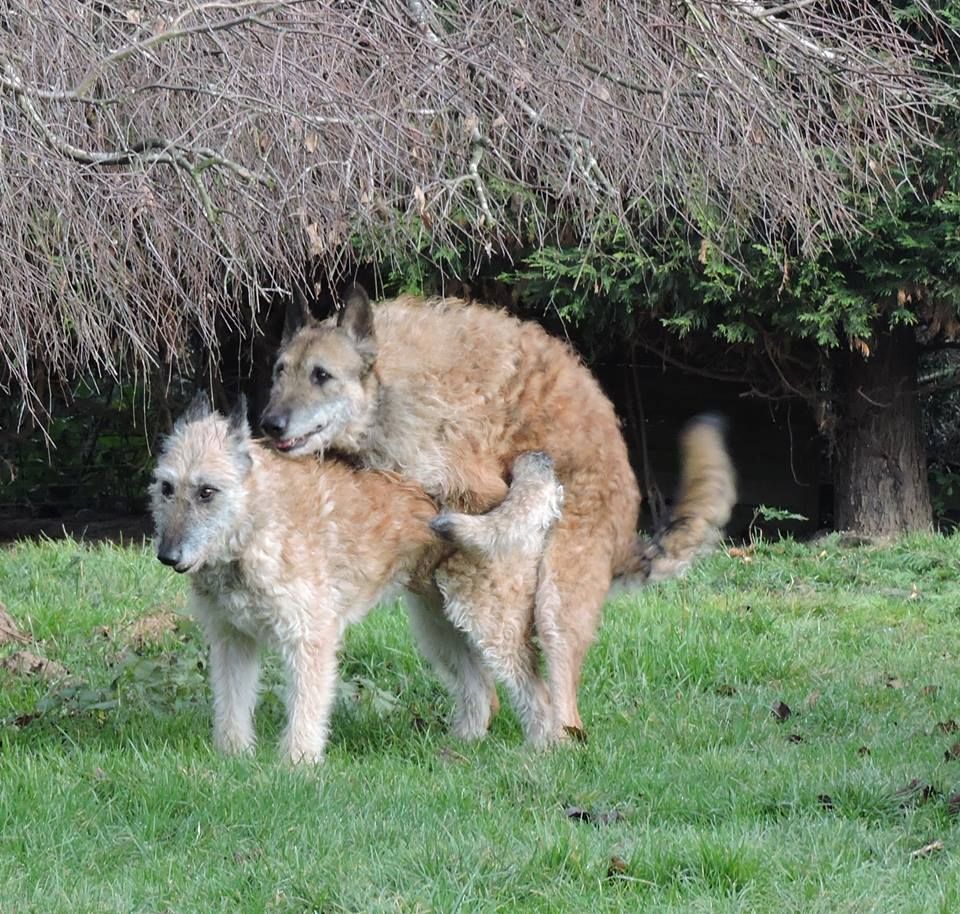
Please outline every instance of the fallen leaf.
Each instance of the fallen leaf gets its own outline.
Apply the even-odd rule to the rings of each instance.
[[[894,799],[898,800],[900,807],[923,804],[937,796],[939,792],[934,786],[925,783],[919,779],[914,779],[894,793]]]
[[[736,695],[738,690],[735,686],[724,683],[719,685],[715,689],[715,693],[719,695],[727,697]]]
[[[449,762],[460,763],[460,764],[465,763],[469,760],[465,756],[446,746],[441,746],[437,753],[442,760]]]
[[[910,857],[912,859],[916,859],[928,856],[938,851],[943,850],[944,846],[942,840],[938,839],[927,844],[911,852]]]
[[[65,678],[69,675],[67,669],[60,664],[26,651],[18,651],[0,661],[0,668],[16,675],[27,676],[37,676],[49,680]]]
[[[935,727],[936,731],[941,733],[948,734],[956,732],[960,729],[960,725],[952,719],[948,719],[948,720],[937,723]]]
[[[960,742],[954,742],[944,754],[945,761],[952,761],[960,759]]]
[[[255,861],[259,859],[263,856],[263,850],[258,847],[254,847],[246,851],[238,851],[234,852],[233,857],[234,861],[237,865],[241,865]]]
[[[923,687],[920,691],[922,695],[927,696],[934,696],[938,694],[940,687],[936,685],[931,684]]]
[[[902,689],[904,685],[903,681],[899,678],[888,673],[885,679],[885,684],[888,688],[897,689]]]
[[[954,816],[958,815],[960,812],[960,792],[949,795],[947,802],[947,810],[949,815]]]
[[[628,869],[626,862],[619,855],[613,855],[610,860],[607,870],[607,878],[616,878],[626,873]]]
[[[791,733],[788,737],[788,741],[796,744],[804,742],[804,738],[801,734],[797,733]]]
[[[862,757],[872,754],[870,748],[864,745],[865,746],[860,746],[857,750],[857,754]]]
[[[0,602],[0,645],[10,643],[28,643],[31,639],[20,630],[12,616],[8,613],[4,604]]]
[[[817,800],[820,806],[825,809],[830,810],[834,809],[834,803],[831,796],[826,794],[818,795]]]
[[[778,701],[771,707],[771,712],[778,722],[784,722],[791,716],[792,712],[788,705],[782,701]]]

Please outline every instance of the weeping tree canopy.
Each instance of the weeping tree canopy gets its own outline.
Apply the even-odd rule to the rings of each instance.
[[[892,191],[948,93],[934,73],[946,34],[926,6],[843,0],[647,0],[636,4],[591,0],[489,0],[483,3],[316,0],[216,0],[212,2],[18,0],[0,11],[0,263],[4,278],[0,316],[0,386],[22,394],[27,411],[43,411],[36,378],[88,368],[145,376],[177,358],[192,333],[212,345],[216,319],[247,324],[260,294],[288,286],[310,257],[334,277],[360,259],[392,259],[464,249],[489,253],[530,249],[560,236],[584,240],[615,220],[638,242],[677,219],[707,237],[750,237],[815,250],[820,239],[854,232],[868,209]]]

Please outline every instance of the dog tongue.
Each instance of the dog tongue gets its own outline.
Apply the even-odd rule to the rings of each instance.
[[[282,451],[286,451],[290,449],[295,445],[296,439],[283,439],[275,441],[275,445],[277,449]]]

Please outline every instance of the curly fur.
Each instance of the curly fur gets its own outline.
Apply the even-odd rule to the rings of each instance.
[[[640,497],[614,408],[572,350],[534,323],[520,321],[503,312],[457,300],[422,300],[407,295],[371,308],[365,296],[355,289],[339,319],[295,326],[279,354],[263,427],[288,457],[331,449],[357,457],[368,467],[393,469],[416,481],[450,510],[485,512],[505,499],[510,468],[517,455],[536,450],[550,454],[565,492],[563,513],[542,555],[533,614],[523,620],[527,631],[535,630],[547,661],[554,736],[582,726],[576,699],[584,657],[598,626],[602,605],[614,578],[625,575],[658,577],[680,570],[727,519],[734,500],[734,479],[722,437],[695,435],[684,440],[684,465],[710,467],[710,497],[687,503],[687,539],[677,535],[660,539],[656,556],[636,534]],[[484,620],[482,607],[458,604],[453,621],[463,629],[482,628],[475,641],[483,652],[487,632],[508,622],[499,616]],[[525,607],[516,607],[507,616],[519,620]]]

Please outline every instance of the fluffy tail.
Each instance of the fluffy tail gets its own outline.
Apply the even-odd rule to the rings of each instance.
[[[431,528],[441,538],[463,550],[481,554],[489,558],[526,554],[539,557],[549,534],[561,514],[564,488],[557,481],[551,457],[542,452],[527,452],[517,457],[513,464],[511,485],[503,502],[485,514],[473,515],[443,511],[431,521]]]
[[[638,538],[635,560],[622,576],[627,584],[641,584],[661,580],[682,574],[698,556],[719,540],[736,500],[736,484],[735,473],[725,442],[725,420],[716,414],[704,414],[691,419],[680,435],[681,475],[678,498],[669,521],[652,539]]]

